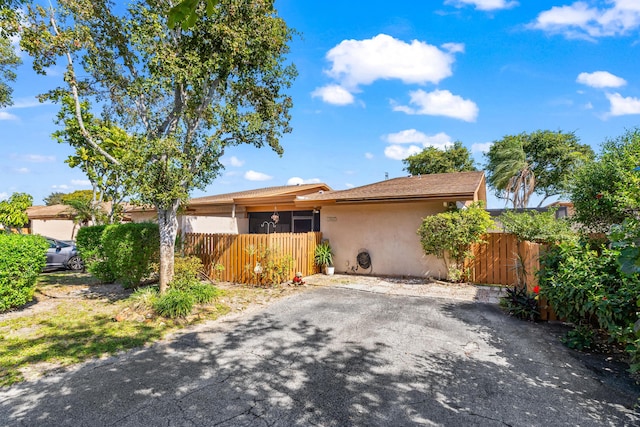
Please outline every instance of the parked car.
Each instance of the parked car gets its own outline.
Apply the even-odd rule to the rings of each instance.
[[[45,237],[49,245],[46,256],[46,269],[50,269],[63,268],[75,271],[80,271],[84,269],[84,266],[82,261],[78,254],[74,241],[66,241]]]

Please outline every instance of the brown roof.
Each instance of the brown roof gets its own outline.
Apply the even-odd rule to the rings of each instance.
[[[352,202],[365,201],[397,201],[454,198],[473,199],[475,193],[484,183],[484,172],[467,172],[440,174],[434,174],[396,178],[346,190],[317,193],[312,195],[298,197],[297,202],[316,201]]]
[[[61,204],[54,204],[56,205],[44,206],[34,206],[28,207],[26,211],[29,219],[50,219],[55,218],[68,219],[73,216],[71,207],[67,205]]]
[[[54,204],[56,205],[42,206],[43,205],[29,207],[26,211],[29,219],[72,219],[74,216],[74,211],[71,206],[63,204]],[[109,211],[111,208],[111,202],[102,202],[102,210]]]
[[[216,204],[227,204],[238,203],[243,201],[247,202],[253,199],[259,199],[284,196],[290,195],[294,197],[299,194],[305,194],[314,193],[320,191],[331,191],[330,187],[323,183],[317,183],[315,184],[308,184],[281,186],[235,192],[218,195],[194,198],[189,201],[189,205]]]

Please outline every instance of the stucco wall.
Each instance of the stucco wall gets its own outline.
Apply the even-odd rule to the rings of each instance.
[[[75,239],[75,235],[72,235],[74,231],[74,225],[72,220],[45,220],[33,219],[31,222],[31,233],[62,240],[66,240]]]
[[[239,234],[248,233],[249,225],[248,219],[244,218],[238,218],[207,216],[181,216],[181,228],[183,232],[190,233],[211,233],[234,234]]]
[[[366,249],[371,256],[372,270],[359,269],[356,273],[387,275],[404,275],[422,277],[430,276],[445,278],[446,272],[443,261],[433,256],[424,256],[417,232],[423,217],[445,211],[442,202],[422,202],[417,203],[361,204],[341,206],[324,206],[321,210],[321,230],[324,238],[329,239],[334,253],[334,264],[337,272],[352,272],[352,268],[357,265],[356,258],[360,249]]]

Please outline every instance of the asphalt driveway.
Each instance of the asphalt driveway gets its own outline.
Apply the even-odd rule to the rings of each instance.
[[[632,409],[640,394],[639,387],[616,373],[620,366],[590,365],[557,342],[561,325],[536,325],[506,317],[495,305],[411,295],[389,295],[335,287],[315,289],[280,300],[260,310],[220,322],[205,324],[153,346],[108,359],[89,363],[68,371],[0,390],[0,425],[103,426],[295,426],[401,425],[457,426],[563,426],[640,425],[640,415]]]

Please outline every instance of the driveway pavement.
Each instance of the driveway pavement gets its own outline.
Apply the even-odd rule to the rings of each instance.
[[[640,425],[640,414],[631,410],[640,394],[640,388],[619,372],[622,366],[591,364],[560,345],[557,337],[563,330],[561,325],[527,323],[504,316],[496,305],[460,300],[370,292],[351,288],[323,287],[282,299],[260,310],[214,323],[204,324],[152,346],[109,359],[91,362],[61,373],[0,390],[0,425],[23,426],[298,426],[401,426],[405,425],[452,426],[604,426]]]

